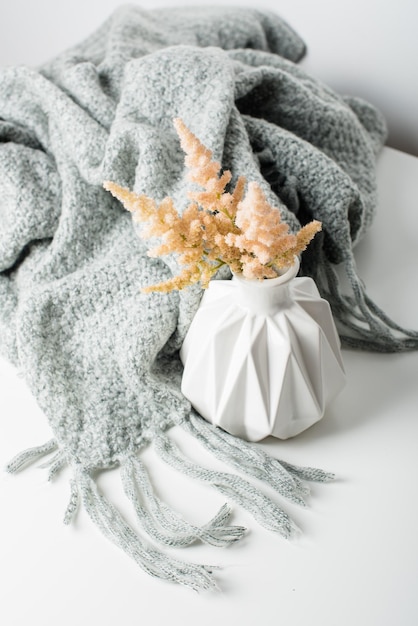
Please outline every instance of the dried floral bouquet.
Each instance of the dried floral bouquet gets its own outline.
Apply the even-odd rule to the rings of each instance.
[[[233,273],[239,274],[248,279],[267,279],[277,277],[283,269],[293,264],[294,258],[304,250],[317,232],[321,229],[321,223],[315,220],[302,227],[296,234],[290,233],[288,225],[281,220],[280,210],[268,203],[262,190],[256,181],[247,183],[245,177],[240,177],[231,193],[225,190],[232,177],[230,170],[221,172],[221,164],[212,160],[212,154],[186,126],[181,119],[175,118],[174,124],[185,154],[185,164],[189,168],[188,179],[202,188],[202,191],[191,191],[187,194],[191,202],[180,216],[170,197],[166,197],[158,204],[146,195],[139,195],[110,181],[104,182],[104,187],[123,203],[126,209],[131,211],[136,221],[145,223],[140,232],[142,238],[160,238],[161,244],[147,252],[153,257],[176,253],[182,269],[178,275],[158,284],[143,288],[143,292],[179,290],[199,282],[206,289],[211,279],[221,266],[228,265]]]

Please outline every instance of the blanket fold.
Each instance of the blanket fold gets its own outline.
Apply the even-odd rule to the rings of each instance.
[[[315,279],[322,295],[330,301],[344,345],[391,352],[418,348],[418,333],[398,328],[368,297],[356,271],[352,249],[370,225],[376,205],[375,160],[386,137],[385,122],[373,106],[357,98],[342,98],[294,64],[304,55],[305,44],[279,16],[250,9],[194,8],[147,11],[131,6],[121,8],[87,40],[39,68],[4,68],[0,73],[0,351],[18,367],[50,423],[55,439],[19,456],[7,466],[12,473],[48,453],[51,479],[68,462],[75,475],[65,521],[70,522],[81,501],[96,525],[151,574],[202,589],[215,583],[209,567],[184,564],[153,545],[176,546],[202,540],[220,546],[239,540],[245,529],[227,524],[230,508],[225,504],[206,525],[198,528],[167,507],[152,490],[150,479],[138,455],[143,446],[153,443],[155,450],[170,466],[210,485],[251,512],[263,525],[288,537],[295,527],[282,508],[242,476],[257,478],[294,502],[303,503],[307,480],[330,480],[330,475],[319,470],[298,468],[268,457],[259,449],[213,429],[194,413],[180,391],[182,368],[177,354],[202,295],[197,287],[179,293],[142,295],[139,287],[166,279],[177,268],[175,259],[151,259],[127,212],[101,186],[106,179],[158,199],[171,195],[179,211],[186,207],[188,190],[182,152],[171,120],[179,116],[236,178],[242,174],[260,184],[272,205],[280,199],[287,207],[284,219],[295,229],[315,217],[323,222],[323,235],[302,258],[302,271]],[[123,487],[136,512],[141,532],[135,532],[99,490],[94,477],[97,470],[120,466]],[[170,438],[168,428],[178,424],[235,471],[214,472],[192,463]],[[335,264],[346,272],[352,293],[341,293]]]

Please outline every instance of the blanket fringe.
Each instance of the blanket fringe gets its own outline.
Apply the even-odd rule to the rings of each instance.
[[[323,270],[324,276],[319,272],[314,278],[322,297],[329,301],[339,328],[340,339],[343,347],[353,348],[384,353],[403,352],[418,349],[418,331],[403,328],[387,316],[370,298],[366,293],[364,286],[357,274],[354,258],[350,250],[342,263],[354,296],[342,294],[339,287],[340,280],[334,266],[325,256],[323,252],[320,266]]]
[[[132,452],[120,460],[121,479],[125,494],[133,506],[141,531],[149,538],[150,542],[133,529],[118,510],[101,492],[92,471],[70,462],[73,472],[70,499],[64,515],[64,524],[71,524],[81,503],[91,519],[103,534],[132,558],[146,572],[152,576],[181,584],[198,591],[217,588],[213,572],[216,567],[185,562],[167,555],[162,549],[154,546],[154,542],[164,547],[183,547],[199,542],[219,547],[227,546],[239,540],[247,532],[243,526],[227,525],[232,509],[226,502],[210,521],[200,526],[190,523],[158,497],[153,488],[147,469],[136,453]],[[193,411],[189,420],[181,422],[182,427],[219,459],[227,463],[247,476],[258,479],[292,502],[304,505],[304,497],[310,492],[304,481],[314,480],[323,482],[332,479],[333,475],[318,469],[297,467],[269,456],[259,447],[232,436],[208,423]],[[192,477],[208,484],[252,514],[262,526],[287,538],[297,531],[296,525],[277,503],[240,475],[208,469],[188,459],[164,430],[154,432],[154,447],[158,455],[171,466]],[[40,466],[49,469],[48,478],[52,479],[68,460],[56,441],[52,439],[43,445],[23,451],[8,464],[7,471],[15,473],[26,465],[57,451]]]
[[[185,562],[168,556],[161,551],[149,545],[137,534],[132,529],[113,504],[106,499],[100,492],[95,481],[87,471],[79,469],[76,478],[85,509],[92,520],[105,536],[122,549],[135,560],[137,564],[151,576],[172,581],[189,587],[196,591],[217,588],[212,572],[216,568],[205,565],[199,565]]]
[[[286,538],[292,537],[298,529],[288,515],[274,502],[246,480],[239,476],[225,472],[210,470],[199,465],[186,458],[175,443],[162,433],[155,437],[154,442],[156,451],[163,460],[171,466],[191,477],[209,484],[221,493],[235,502],[251,513],[260,524],[269,530],[277,532]]]
[[[69,523],[74,516],[81,499],[90,518],[106,537],[121,548],[150,575],[182,584],[197,590],[216,588],[212,567],[184,562],[167,556],[163,551],[150,545],[134,531],[114,505],[103,496],[90,472],[76,466],[70,501],[65,516],[65,523]],[[167,547],[184,547],[198,541],[215,546],[226,546],[240,539],[246,531],[244,527],[226,525],[231,512],[230,505],[224,504],[209,522],[201,526],[194,525],[187,521],[157,496],[151,483],[146,467],[136,454],[132,453],[121,460],[121,477],[125,494],[133,506],[142,531],[153,541]],[[256,445],[240,440],[209,424],[194,412],[182,426],[216,456],[247,475],[265,482],[294,503],[304,504],[304,498],[309,492],[304,480],[328,481],[332,479],[334,475],[312,468],[301,468],[272,458]],[[297,528],[285,511],[259,489],[239,475],[208,469],[195,463],[186,457],[165,431],[156,431],[153,440],[155,451],[166,463],[191,477],[207,483],[252,514],[255,519],[267,529],[278,533],[287,538],[293,535]]]
[[[45,462],[38,466],[41,468],[48,469],[48,480],[52,481],[59,472],[67,463],[67,457],[63,450],[59,450],[54,456]]]
[[[65,512],[63,521],[66,526],[73,522],[79,507],[80,495],[77,483],[75,480],[71,480],[70,484],[71,490],[70,499]]]
[[[269,455],[262,449],[239,438],[233,436],[225,431],[210,424],[193,411],[188,421],[184,420],[180,425],[202,444],[217,458],[251,477],[256,478],[271,486],[278,493],[289,500],[303,506],[307,505],[303,497],[309,495],[309,487],[301,481],[327,482],[334,479],[334,474],[315,468],[301,468],[279,460]]]
[[[25,466],[30,465],[37,461],[38,459],[46,456],[58,448],[58,444],[55,438],[48,440],[45,444],[38,446],[29,448],[16,455],[6,466],[6,471],[12,474],[16,473],[22,470]]]
[[[136,458],[129,458],[123,463],[121,471],[125,493],[134,506],[140,524],[150,537],[162,544],[172,547],[181,547],[189,545],[198,540],[216,546],[225,546],[240,539],[245,532],[245,528],[238,526],[224,526],[231,513],[230,507],[226,504],[219,510],[215,517],[202,527],[197,527],[187,522],[158,498],[154,492],[145,468],[141,461]],[[139,487],[146,502],[147,508],[140,502]]]

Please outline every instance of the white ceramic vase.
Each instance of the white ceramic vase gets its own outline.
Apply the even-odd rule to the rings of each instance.
[[[182,391],[197,411],[210,422],[230,433],[250,441],[258,441],[270,435],[283,439],[294,436],[311,426],[323,416],[327,405],[345,385],[345,376],[340,351],[340,344],[328,302],[321,298],[313,280],[309,278],[296,278],[300,262],[296,259],[295,264],[279,277],[260,281],[234,276],[231,281],[212,281],[204,294],[199,308],[186,335],[180,354],[184,367]]]

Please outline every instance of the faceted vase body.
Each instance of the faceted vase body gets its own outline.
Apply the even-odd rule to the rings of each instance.
[[[295,278],[300,264],[296,261],[284,274],[274,279],[250,281],[236,276],[230,281],[212,281],[204,296],[183,343],[180,354],[184,367],[182,391],[197,411],[208,421],[230,433],[250,441],[258,441],[270,435],[283,439],[294,436],[311,426],[323,416],[327,405],[345,385],[345,376],[340,351],[340,344],[328,302],[321,298],[313,280],[309,278]]]

